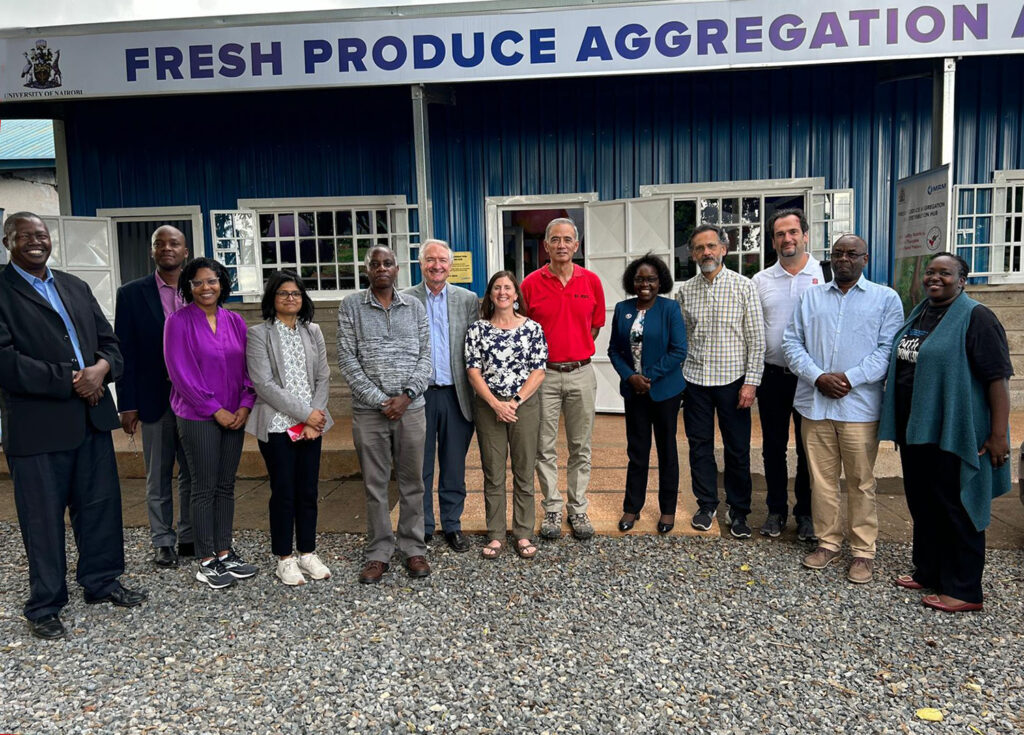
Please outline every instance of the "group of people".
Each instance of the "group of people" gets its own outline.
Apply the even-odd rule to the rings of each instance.
[[[817,543],[803,566],[823,570],[850,544],[849,580],[871,581],[877,533],[874,464],[880,439],[893,439],[900,449],[908,504],[914,520],[913,572],[894,579],[903,588],[933,590],[923,604],[950,612],[981,609],[984,538],[992,498],[1009,490],[1008,379],[1012,372],[1004,330],[991,312],[962,293],[970,270],[961,257],[934,255],[924,274],[925,299],[906,319],[897,293],[866,278],[867,244],[854,234],[837,239],[827,265],[807,253],[808,223],[800,209],[776,211],[767,227],[778,262],[749,280],[724,265],[728,234],[717,225],[698,225],[687,244],[699,272],[676,290],[667,264],[648,253],[628,264],[621,281],[628,298],[615,306],[608,351],[624,400],[628,463],[620,531],[632,530],[645,504],[652,436],[658,457],[659,534],[674,529],[679,480],[676,432],[681,405],[697,511],[690,522],[695,529],[710,530],[719,502],[714,430],[716,415],[725,450],[726,522],[737,539],[751,536],[750,407],[758,399],[769,507],[761,534],[778,538],[789,520],[787,452],[791,419],[796,429],[795,517],[799,539]],[[67,601],[63,516],[68,507],[79,553],[77,577],[88,603],[142,604],[147,593],[120,585],[124,564],[119,484],[110,431],[141,433],[154,564],[172,568],[194,555],[198,581],[218,590],[258,574],[232,547],[235,477],[246,431],[256,436],[270,479],[271,548],[282,583],[297,585],[332,574],[315,552],[321,435],[331,428],[327,348],[301,277],[288,271],[274,273],[264,288],[261,322],[249,328],[241,316],[222,307],[232,288],[226,267],[205,257],[188,260],[188,243],[176,227],[159,227],[151,238],[155,272],[119,288],[114,333],[84,281],[46,266],[52,248],[45,223],[33,213],[19,212],[6,219],[3,241],[12,262],[0,276],[0,389],[5,449],[29,563],[30,595],[23,611],[37,637],[57,638],[66,634],[58,614]],[[388,572],[396,546],[411,578],[430,575],[426,544],[437,532],[456,553],[473,548],[462,532],[466,454],[475,431],[483,469],[487,537],[482,558],[497,559],[508,544],[506,462],[512,457],[512,551],[525,560],[537,556],[534,476],[542,497],[541,538],[593,536],[587,501],[597,381],[591,361],[605,317],[604,290],[596,274],[572,262],[580,244],[575,222],[558,217],[543,235],[549,262],[520,282],[507,270],[490,277],[483,299],[449,282],[453,253],[444,241],[427,240],[419,251],[423,282],[401,292],[395,286],[400,265],[391,249],[377,245],[366,254],[368,288],[344,298],[338,309],[338,364],[352,395],[352,432],[366,495],[368,536],[360,583],[375,584]],[[568,448],[566,499],[558,490],[556,442],[562,417]],[[387,492],[393,467],[399,492],[398,529],[392,529]],[[841,524],[840,473],[847,475],[847,521]],[[172,472],[178,464],[177,521]],[[106,387],[116,381],[118,407]],[[432,507],[436,465],[438,509]]]

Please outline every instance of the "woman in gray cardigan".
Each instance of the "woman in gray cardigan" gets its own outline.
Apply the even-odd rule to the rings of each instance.
[[[323,335],[318,325],[312,321],[314,309],[300,278],[293,272],[281,271],[272,274],[266,285],[262,301],[263,322],[248,329],[246,354],[248,371],[258,397],[246,425],[246,431],[256,436],[267,467],[271,488],[269,505],[272,551],[278,558],[276,574],[287,585],[304,585],[306,575],[314,579],[330,578],[330,571],[315,553],[319,471],[322,435],[334,424],[327,410],[330,372]],[[293,537],[299,554],[293,555]]]

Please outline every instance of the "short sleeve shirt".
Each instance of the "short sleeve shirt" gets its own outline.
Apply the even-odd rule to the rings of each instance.
[[[587,269],[574,265],[573,275],[565,285],[545,266],[526,276],[521,286],[529,318],[539,323],[543,330],[549,349],[549,359],[553,362],[569,362],[585,360],[595,354],[595,345],[590,329],[604,326],[606,317],[603,287],[597,275]]]
[[[467,328],[465,348],[465,363],[467,369],[478,368],[487,386],[496,396],[509,397],[517,393],[533,371],[544,367],[548,356],[548,349],[541,326],[527,318],[523,324],[512,329],[499,329],[486,320],[478,320]]]

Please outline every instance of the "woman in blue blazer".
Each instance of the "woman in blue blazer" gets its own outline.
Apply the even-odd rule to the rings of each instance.
[[[623,275],[622,286],[625,292],[635,297],[616,304],[608,352],[610,360],[621,378],[620,390],[625,406],[628,463],[623,513],[617,528],[624,532],[632,529],[645,502],[650,455],[652,430],[658,455],[660,520],[657,526],[659,533],[668,533],[674,526],[678,489],[679,468],[676,438],[678,415],[685,384],[681,367],[687,353],[686,329],[678,304],[673,300],[657,296],[671,292],[673,281],[671,273],[662,259],[649,253],[629,263]]]

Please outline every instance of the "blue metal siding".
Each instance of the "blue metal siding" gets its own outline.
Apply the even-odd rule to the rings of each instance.
[[[1024,55],[964,58],[958,62],[956,80],[956,99],[955,180],[957,184],[973,184],[990,183],[993,170],[1024,169],[1024,93],[1021,88],[1021,80],[1024,75]]]
[[[412,204],[416,202],[410,95],[407,87],[356,89],[281,94],[241,94],[88,101],[67,106],[66,118],[73,213],[93,216],[97,208],[184,205],[201,205],[205,217],[211,209],[234,209],[241,198],[405,195]],[[206,247],[210,248],[210,231],[206,226]]]
[[[888,275],[891,190],[895,180],[929,168],[931,137],[931,79],[921,78],[879,82],[874,63],[787,69],[465,84],[457,86],[455,106],[431,106],[431,153],[434,170],[435,231],[459,247],[472,246],[476,253],[473,276],[478,284],[486,278],[484,258],[484,197],[597,191],[601,199],[637,197],[641,185],[822,176],[828,188],[853,188],[856,193],[856,228],[872,245],[871,277],[884,281]]]

